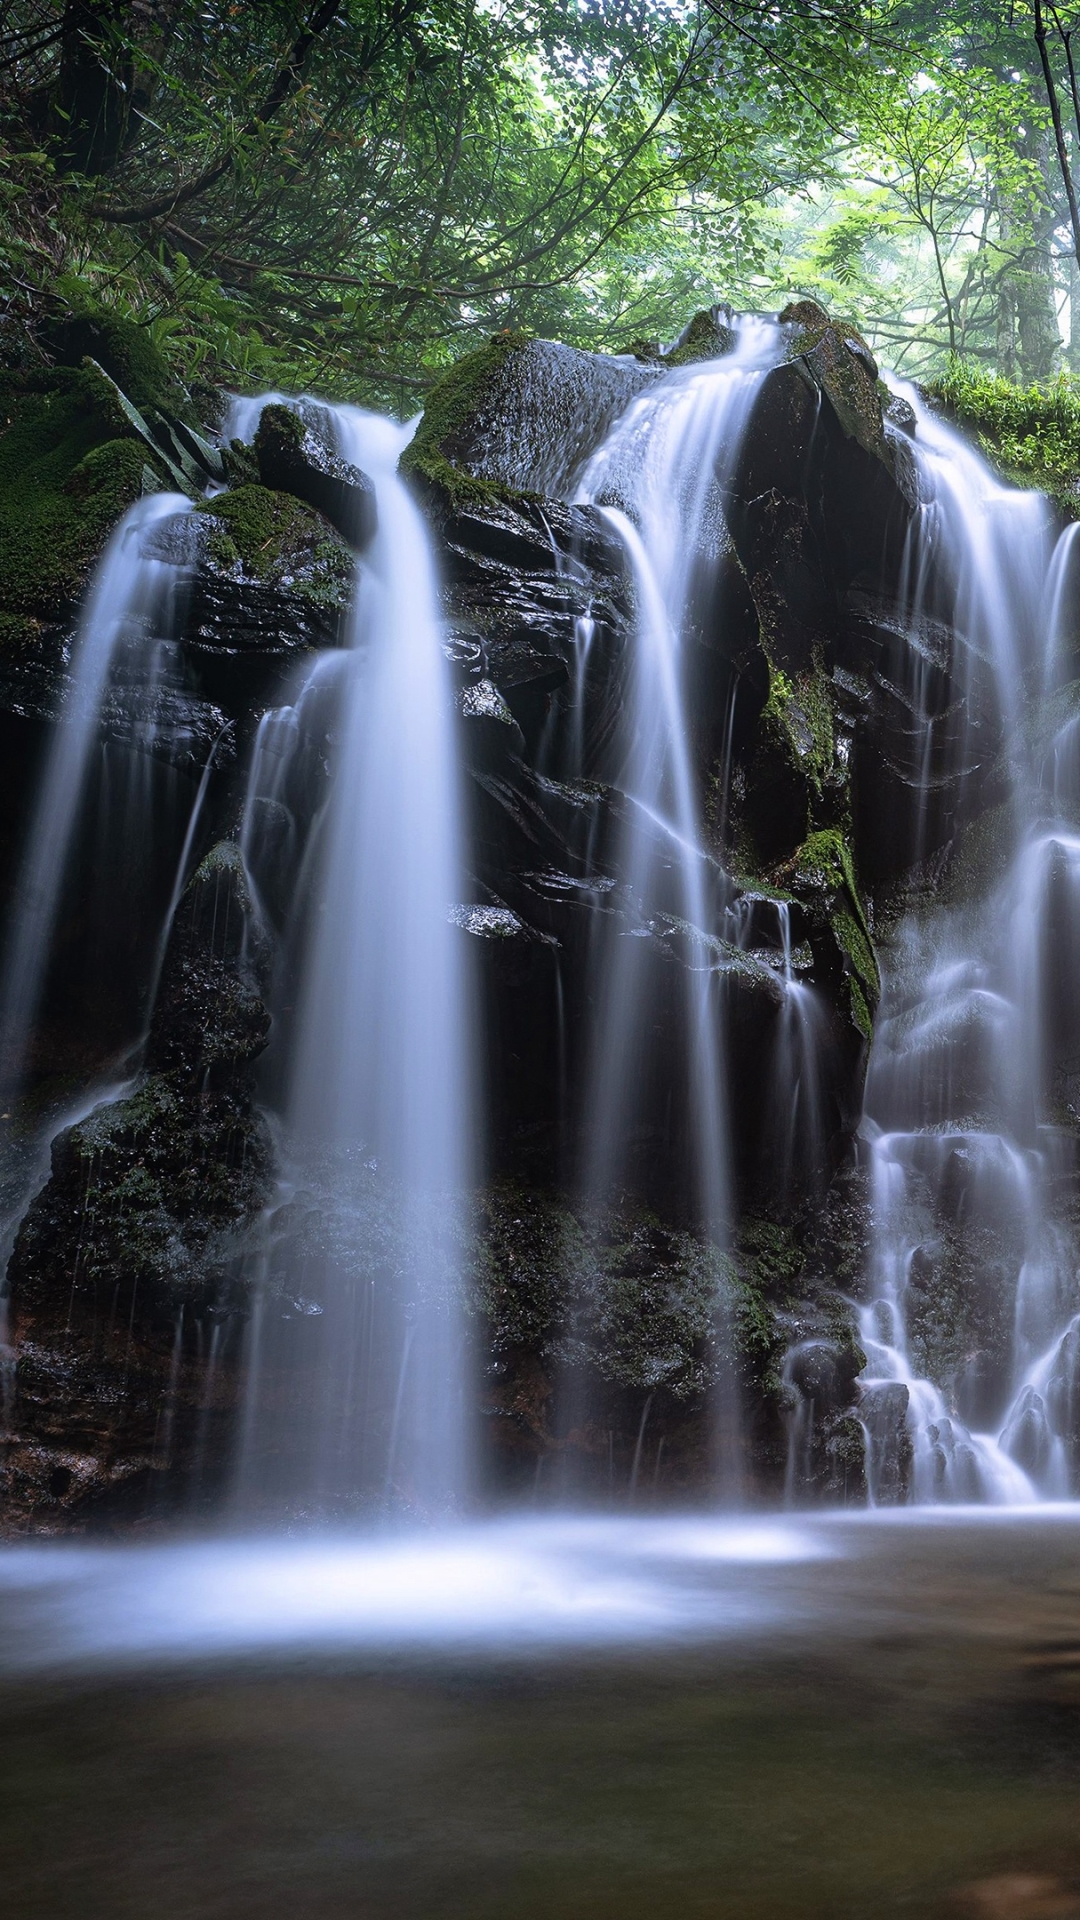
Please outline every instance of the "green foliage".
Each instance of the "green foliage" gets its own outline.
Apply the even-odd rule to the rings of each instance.
[[[770,252],[762,213],[777,190],[836,175],[835,126],[857,114],[868,66],[883,80],[887,61],[876,52],[876,10],[858,0],[689,10],[678,0],[594,0],[582,7],[546,0],[355,0],[307,40],[295,0],[270,0],[258,8],[175,0],[162,26],[156,9],[95,8],[81,36],[40,37],[37,0],[17,0],[10,12],[15,54],[0,70],[0,267],[14,292],[6,314],[10,351],[23,352],[64,307],[126,317],[173,360],[185,381],[308,386],[390,402],[404,411],[475,332],[518,327],[583,346],[622,347],[636,337],[670,338],[675,315],[760,282]]]
[[[961,424],[974,432],[983,450],[1008,478],[1022,486],[1040,488],[1073,517],[1080,516],[1080,384],[1064,375],[1048,384],[1021,387],[961,360],[952,359],[943,376],[929,387],[930,394]]]
[[[0,435],[0,601],[9,615],[28,615],[50,619],[66,617],[81,592],[88,569],[99,554],[120,515],[141,493],[147,454],[144,444],[134,437],[109,385],[89,369],[77,368],[7,380],[0,391],[4,422]]]

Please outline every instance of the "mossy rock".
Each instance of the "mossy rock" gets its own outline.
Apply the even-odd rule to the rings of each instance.
[[[164,484],[164,472],[153,465],[144,442],[135,435],[111,385],[91,368],[57,369],[19,380],[9,376],[0,389],[0,606],[4,614],[54,622],[69,617],[118,518],[146,490],[147,468],[155,484]]]
[[[732,1260],[711,1242],[672,1227],[629,1200],[591,1212],[569,1206],[560,1196],[507,1181],[484,1196],[472,1304],[488,1320],[493,1353],[529,1350],[556,1365],[591,1373],[614,1386],[652,1391],[661,1388],[677,1401],[701,1396],[716,1377],[725,1332],[738,1343],[745,1325],[743,1289]]]
[[[230,576],[280,587],[331,610],[345,610],[351,599],[355,575],[355,559],[344,541],[318,513],[289,493],[275,492],[253,481],[216,496],[199,506],[210,527],[205,556],[210,564]]]
[[[190,397],[150,338],[145,328],[134,320],[100,307],[87,306],[46,324],[42,340],[62,367],[78,368],[87,356],[98,362],[140,411],[151,407],[193,426],[198,425]]]
[[[850,1019],[866,1041],[871,1041],[881,988],[878,962],[846,839],[839,828],[822,828],[808,835],[796,855],[779,869],[782,881],[830,933],[838,954]],[[828,959],[815,951],[815,958],[828,974]],[[811,930],[811,947],[815,947],[815,936]]]
[[[628,402],[655,379],[660,369],[506,331],[458,361],[431,389],[420,425],[401,462],[402,471],[435,490],[455,509],[496,499],[535,494],[565,497],[581,465]]]
[[[84,1289],[139,1281],[162,1303],[208,1294],[239,1250],[241,1235],[265,1201],[271,1170],[270,1146],[264,1123],[243,1101],[226,1092],[192,1099],[184,1075],[152,1074],[129,1098],[100,1108],[54,1141],[51,1180],[27,1213],[13,1257],[13,1289],[22,1310],[33,1303],[43,1286],[55,1293],[65,1280]]]
[[[471,429],[485,398],[510,356],[528,342],[528,335],[507,329],[456,362],[433,386],[427,396],[422,419],[400,462],[402,471],[439,489],[455,507],[500,496],[505,490],[470,470]]]
[[[1009,481],[1019,487],[1041,491],[1070,519],[1080,518],[1080,383],[1065,375],[1045,385],[1019,386],[958,359],[951,362],[944,376],[926,384],[925,393],[930,402],[970,434],[985,457]]]
[[[694,314],[670,353],[665,356],[662,362],[663,367],[669,369],[713,360],[731,352],[736,342],[736,334],[730,323],[731,316],[730,309],[722,305],[717,305]]]
[[[893,460],[885,434],[882,401],[876,359],[864,338],[853,323],[833,318],[815,302],[807,300],[791,304],[780,315],[781,322],[790,328],[788,359],[799,363],[830,403],[843,432],[892,468]]]
[[[750,840],[751,859],[756,866],[770,867],[801,844],[814,825],[848,816],[847,774],[837,763],[833,707],[829,675],[817,665],[807,671],[786,672],[771,665],[768,696],[758,720],[753,752],[746,765],[743,782],[742,825]]]
[[[817,910],[829,926],[841,958],[852,1023],[868,1042],[872,1038],[873,1022],[881,992],[880,972],[866,916],[857,885],[851,853],[843,834],[837,829],[824,829],[811,833],[782,874],[795,896]]]

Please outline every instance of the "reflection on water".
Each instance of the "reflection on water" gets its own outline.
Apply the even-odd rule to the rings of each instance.
[[[1080,1916],[1080,1514],[1061,1509],[808,1517],[512,1520],[421,1536],[10,1548],[0,1555],[0,1878],[13,1920],[295,1920],[430,1920],[697,1920],[858,1920],[896,1914],[1030,1920]]]

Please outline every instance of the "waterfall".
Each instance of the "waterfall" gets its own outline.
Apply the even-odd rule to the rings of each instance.
[[[269,1224],[240,1483],[255,1496],[272,1491],[318,1508],[353,1494],[432,1513],[461,1501],[470,1477],[459,1295],[463,1201],[473,1163],[472,1049],[462,939],[450,912],[462,889],[462,836],[452,697],[427,529],[395,470],[410,431],[359,409],[303,402],[303,417],[374,482],[379,531],[358,567],[348,646],[315,658],[290,705],[263,718],[249,784],[243,846],[257,897],[280,918],[283,958],[277,1006],[282,1036],[274,1052],[284,1174],[282,1198]],[[278,1361],[275,1331],[283,1331],[293,1423],[287,1434],[262,1407]],[[299,1217],[306,1223],[302,1252],[294,1231]],[[245,425],[252,430],[260,408],[249,404]]]
[[[75,640],[69,692],[49,750],[27,840],[0,982],[0,1075],[6,1104],[18,1095],[24,1079],[28,1044],[46,981],[47,961],[76,839],[84,814],[95,749],[99,745],[102,710],[114,675],[124,662],[129,682],[148,690],[161,673],[161,635],[170,631],[180,568],[155,552],[148,536],[164,521],[191,510],[191,502],[180,494],[154,493],[139,500],[121,519],[98,564]],[[108,819],[107,834],[130,846],[129,834],[147,818],[146,793],[129,795],[122,820]]]
[[[635,586],[636,616],[617,784],[628,796],[619,860],[640,922],[632,934],[599,932],[593,966],[597,1018],[586,1112],[584,1189],[593,1201],[606,1199],[624,1176],[649,1095],[651,1003],[657,991],[657,959],[665,947],[677,954],[685,970],[684,1059],[693,1212],[700,1228],[722,1245],[729,1234],[731,1195],[722,1031],[723,965],[720,941],[729,935],[727,878],[704,847],[693,762],[692,725],[686,658],[705,572],[712,579],[727,542],[722,503],[762,378],[782,355],[782,334],[773,322],[751,319],[741,322],[733,350],[720,360],[674,372],[634,401],[586,466],[577,498],[599,506],[624,543]],[[738,1484],[734,1406],[722,1412],[722,1477],[730,1493]]]
[[[910,910],[893,941],[865,1092],[873,1217],[873,1297],[858,1314],[866,1360],[860,1411],[867,1437],[867,1480],[871,1499],[1018,1501],[1077,1492],[1075,1423],[1080,1286],[1075,1232],[1055,1214],[1055,1192],[1074,1168],[1070,1135],[1054,1122],[1070,1092],[1055,1068],[1080,1041],[1071,985],[1080,944],[1080,842],[1072,825],[1080,805],[1080,769],[1068,720],[1043,747],[1028,716],[1031,697],[1052,695],[1062,677],[1060,640],[1076,531],[1068,528],[1055,551],[1048,503],[998,483],[975,453],[903,386],[917,421],[915,448],[924,503],[912,533],[908,574],[913,624],[928,612],[948,620],[954,633],[952,670],[964,697],[963,724],[953,743],[954,770],[998,808],[980,828],[990,870],[981,905],[964,898]],[[977,1350],[940,1357],[949,1315],[980,1327]],[[962,804],[951,824],[960,857],[974,814]],[[924,1372],[937,1344],[937,1385]],[[927,815],[928,774],[918,801],[921,821]]]
[[[0,1122],[9,1122],[35,1074],[32,1067],[32,1042],[47,994],[59,923],[70,908],[74,874],[89,852],[93,912],[79,931],[79,961],[86,974],[107,971],[107,942],[128,901],[144,889],[153,900],[163,836],[175,861],[174,810],[157,808],[149,757],[154,741],[154,717],[176,616],[182,567],[154,548],[154,531],[192,508],[185,495],[156,492],[137,501],[120,520],[95,570],[73,644],[70,677],[64,706],[49,744],[24,847],[0,976]],[[142,1006],[143,1034],[128,1033],[126,1055],[75,1100],[68,1083],[61,1103],[47,1101],[35,1124],[6,1134],[0,1175],[0,1432],[8,1427],[15,1362],[8,1344],[6,1273],[12,1245],[29,1196],[45,1175],[51,1139],[59,1129],[85,1118],[96,1104],[121,1092],[114,1079],[136,1065],[150,1007]],[[123,720],[118,768],[102,738],[106,709],[119,696],[135,703]],[[202,782],[189,816],[166,921],[171,917],[205,790]],[[156,948],[147,953],[147,1004],[156,986],[165,932],[152,927]]]

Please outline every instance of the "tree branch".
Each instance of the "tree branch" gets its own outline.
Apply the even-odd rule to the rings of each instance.
[[[340,10],[341,0],[321,0],[292,46],[261,106],[220,158],[193,180],[158,198],[134,207],[118,208],[97,204],[89,209],[93,216],[112,224],[142,224],[166,217],[205,192],[232,170],[241,142],[273,118],[298,83],[304,65],[313,44],[328,27]]]

